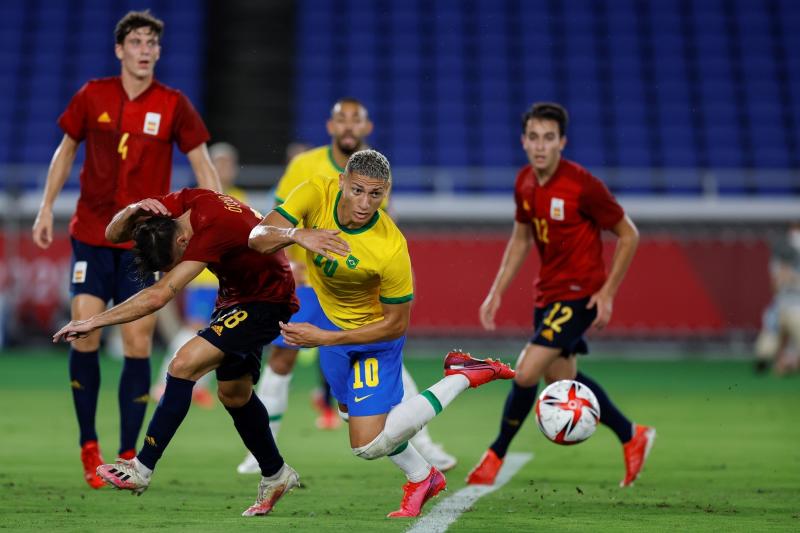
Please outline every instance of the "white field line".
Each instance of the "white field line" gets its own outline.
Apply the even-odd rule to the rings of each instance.
[[[511,453],[506,456],[504,463],[497,477],[494,485],[470,485],[462,489],[438,503],[435,507],[409,529],[407,533],[444,533],[448,528],[462,513],[468,509],[480,498],[502,487],[534,456],[530,453]]]

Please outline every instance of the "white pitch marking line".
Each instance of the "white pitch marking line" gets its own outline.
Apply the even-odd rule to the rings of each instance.
[[[419,520],[409,529],[407,533],[444,533],[453,522],[464,512],[468,509],[480,498],[499,489],[509,481],[525,464],[533,458],[533,453],[513,453],[507,455],[499,473],[493,485],[470,485],[462,489],[438,503],[432,510]]]

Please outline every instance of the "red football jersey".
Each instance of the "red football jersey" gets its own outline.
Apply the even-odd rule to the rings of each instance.
[[[290,303],[293,313],[299,309],[292,272],[283,250],[270,254],[262,254],[248,248],[249,233],[263,218],[250,207],[227,195],[204,189],[183,189],[177,192],[158,198],[170,211],[173,217],[177,217],[191,209],[190,220],[194,232],[181,259],[205,262],[220,281],[216,305],[217,309],[229,307],[235,304],[256,301]]]
[[[601,230],[613,227],[624,215],[624,211],[604,184],[580,165],[562,158],[554,174],[543,186],[539,185],[531,165],[527,165],[518,172],[515,184],[516,221],[523,224],[531,224],[541,261],[539,276],[535,282],[537,291],[536,306],[541,307],[558,300],[573,300],[588,296],[598,291],[607,279],[602,254]]]
[[[141,199],[167,194],[170,190],[173,142],[185,153],[208,141],[210,136],[200,116],[186,97],[180,92],[155,81],[136,99],[130,100],[124,90],[119,76],[89,81],[73,97],[58,122],[63,131],[76,141],[86,141],[86,156],[80,175],[80,198],[70,224],[70,232],[73,237],[89,245],[130,248],[131,244],[113,244],[104,238],[105,228],[115,214],[124,207]]]

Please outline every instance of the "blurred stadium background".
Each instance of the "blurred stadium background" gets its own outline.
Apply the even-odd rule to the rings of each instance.
[[[569,0],[368,1],[364,0],[227,1],[157,0],[146,3],[117,0],[4,0],[0,5],[0,75],[6,95],[0,102],[0,346],[41,344],[66,316],[69,246],[65,225],[74,208],[81,154],[56,208],[61,230],[49,251],[36,250],[29,237],[50,158],[62,134],[55,121],[74,92],[89,78],[119,74],[111,31],[126,10],[148,7],[167,23],[156,78],[185,92],[205,117],[214,141],[226,141],[238,146],[243,164],[240,180],[256,207],[267,210],[273,202],[269,191],[281,174],[289,142],[328,143],[324,123],[333,100],[348,94],[365,101],[376,127],[370,143],[388,155],[395,169],[394,210],[410,241],[418,287],[411,334],[418,337],[482,337],[476,311],[491,282],[511,226],[514,170],[526,162],[519,143],[519,114],[533,101],[552,100],[565,104],[571,115],[566,154],[605,180],[643,231],[641,248],[617,299],[613,324],[598,340],[613,342],[615,350],[668,341],[734,355],[748,352],[771,292],[767,268],[770,244],[800,213],[800,3],[790,0]],[[536,267],[533,257],[500,312],[501,330],[488,340],[511,339],[516,347],[529,331],[532,273]],[[174,187],[193,183],[186,159],[176,151]]]
[[[49,160],[62,135],[55,120],[86,79],[120,74],[113,52],[113,26],[127,10],[149,8],[167,23],[156,78],[186,93],[205,119],[214,141],[227,141],[240,149],[240,184],[262,212],[273,206],[271,190],[283,171],[289,143],[328,144],[324,124],[334,100],[351,95],[364,101],[376,126],[369,143],[389,156],[394,168],[393,210],[410,243],[417,287],[407,354],[418,383],[425,386],[441,375],[440,348],[456,346],[512,360],[529,334],[536,258],[532,256],[503,301],[498,331],[488,335],[478,324],[478,308],[492,281],[512,224],[514,175],[525,162],[519,143],[519,115],[534,101],[552,100],[564,104],[571,114],[566,155],[604,179],[643,232],[639,251],[617,298],[611,327],[590,337],[595,354],[580,364],[604,383],[632,419],[658,427],[660,441],[634,491],[616,487],[622,467],[618,441],[605,429],[580,447],[550,446],[529,420],[512,448],[537,455],[507,486],[475,505],[453,528],[459,531],[530,530],[538,526],[571,530],[798,530],[798,380],[754,376],[749,360],[764,308],[772,297],[768,267],[772,245],[800,215],[800,2],[793,0],[228,0],[1,0],[0,13],[0,287],[0,432],[5,438],[0,450],[0,524],[13,529],[108,530],[108,508],[119,531],[146,528],[205,531],[251,526],[237,515],[254,493],[254,479],[232,474],[244,451],[223,409],[192,410],[159,470],[158,485],[142,500],[88,489],[80,476],[74,418],[67,388],[66,347],[50,345],[51,334],[68,319],[69,221],[76,201],[82,152],[56,205],[58,231],[53,246],[42,252],[30,241]],[[300,360],[280,444],[288,460],[303,474],[304,492],[283,501],[269,523],[295,531],[347,530],[398,531],[406,526],[382,518],[397,502],[401,480],[390,464],[354,460],[343,432],[316,431],[307,398],[317,380],[313,360]],[[454,493],[494,433],[507,385],[498,383],[466,395],[430,428],[461,461],[447,482]],[[107,455],[116,446],[118,361],[105,361],[98,424]],[[176,152],[172,186],[179,188],[194,183],[184,155]],[[154,373],[169,337],[161,334]]]

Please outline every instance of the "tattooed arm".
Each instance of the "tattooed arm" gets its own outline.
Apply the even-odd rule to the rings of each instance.
[[[180,263],[169,272],[164,275],[156,284],[140,291],[124,302],[86,320],[70,322],[53,336],[54,343],[60,340],[67,342],[84,337],[94,330],[110,325],[130,322],[155,312],[164,306],[177,295],[179,291],[193,279],[201,273],[206,266],[205,262],[191,261],[185,261]]]

